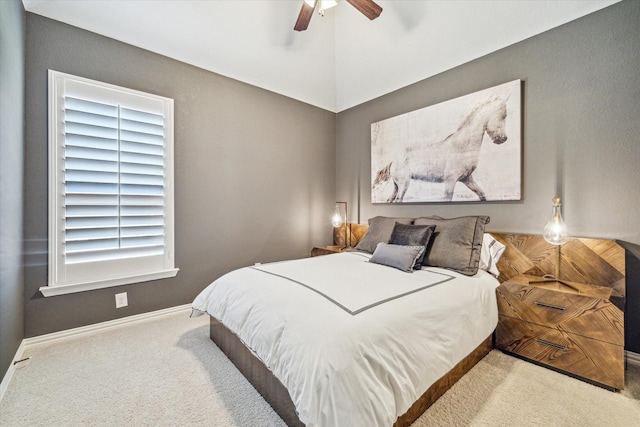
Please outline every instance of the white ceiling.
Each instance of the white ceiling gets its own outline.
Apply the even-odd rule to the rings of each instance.
[[[452,68],[615,3],[620,0],[448,0],[377,0],[384,10],[378,19],[370,21],[343,0],[323,17],[314,14],[307,32],[294,32],[293,27],[303,0],[22,0],[26,10],[100,34],[335,112],[341,111]]]

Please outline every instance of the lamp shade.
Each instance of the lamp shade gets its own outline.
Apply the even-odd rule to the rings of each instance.
[[[345,222],[345,218],[342,213],[340,204],[336,204],[335,209],[335,211],[332,217],[332,225],[335,227],[339,227]]]
[[[549,243],[553,245],[561,245],[567,242],[569,238],[566,225],[562,219],[560,198],[557,194],[552,200],[553,201],[552,216],[544,228],[543,237]]]
[[[341,227],[344,223],[344,249],[350,247],[350,242],[347,241],[349,233],[346,231],[351,228],[347,226],[348,222],[348,213],[347,202],[336,202],[334,215],[332,217],[332,225],[336,228]],[[344,211],[340,208],[344,205]]]

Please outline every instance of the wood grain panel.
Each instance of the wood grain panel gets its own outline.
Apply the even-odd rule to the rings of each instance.
[[[524,286],[510,281],[502,284],[497,290],[499,312],[504,315],[535,323],[544,326],[577,334],[622,346],[624,345],[624,314],[606,298],[564,292],[532,286]],[[598,287],[610,293],[610,289]]]
[[[510,317],[501,315],[496,332],[496,346],[504,350],[534,361],[553,367],[616,389],[624,389],[624,351],[623,347],[550,328],[545,327]]]
[[[357,246],[358,242],[363,238],[366,233],[368,229],[368,224],[361,224],[350,223],[346,224],[343,224],[339,227],[333,227],[333,237],[334,245],[339,246],[348,246],[353,247]],[[347,231],[346,238],[347,244],[345,244],[345,227],[347,227]]]
[[[560,247],[560,279],[575,282],[607,287],[614,289],[618,296],[624,297],[624,280],[625,276],[624,249],[612,240],[608,240],[577,238],[571,238],[568,242]],[[490,232],[494,237],[506,246],[504,253],[497,265],[501,273],[499,279],[502,282],[518,275],[526,275],[541,276],[547,274],[554,275],[557,261],[557,247],[546,242],[541,235],[511,234]]]

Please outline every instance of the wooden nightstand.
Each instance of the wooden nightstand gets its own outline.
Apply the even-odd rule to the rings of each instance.
[[[323,246],[319,247],[314,247],[311,252],[312,257],[316,256],[325,255],[336,253],[344,252],[347,248],[343,246]]]
[[[540,284],[529,284],[529,281],[541,279],[535,276],[519,275],[506,280],[497,289],[499,321],[496,331],[496,347],[510,353],[614,389],[624,389],[624,313],[611,302],[612,288],[571,282],[579,291],[573,289],[557,282]]]

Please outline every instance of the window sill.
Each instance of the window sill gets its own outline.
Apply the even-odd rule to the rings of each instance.
[[[173,269],[165,270],[148,274],[133,276],[128,276],[123,278],[92,282],[86,282],[82,283],[39,287],[40,292],[46,297],[61,295],[113,287],[123,285],[174,277],[178,274],[179,269],[175,268]]]

